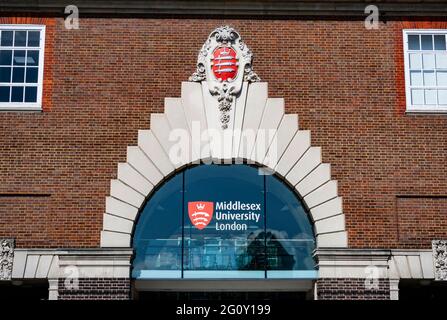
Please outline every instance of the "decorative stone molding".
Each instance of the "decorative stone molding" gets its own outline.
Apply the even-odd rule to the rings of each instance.
[[[433,240],[432,243],[433,254],[434,266],[434,272],[435,280],[442,281],[447,281],[447,240]]]
[[[232,27],[221,27],[212,32],[199,53],[196,73],[191,77],[191,81],[182,83],[180,98],[165,98],[164,114],[151,114],[150,130],[139,130],[138,135],[138,145],[127,147],[127,162],[118,164],[117,179],[111,180],[110,196],[106,198],[106,207],[101,235],[101,247],[130,247],[137,216],[145,202],[160,185],[179,170],[192,164],[205,163],[239,163],[246,161],[272,171],[294,189],[309,210],[309,217],[314,226],[318,248],[347,248],[347,235],[341,198],[338,194],[337,181],[332,180],[330,165],[322,162],[322,149],[311,145],[310,132],[298,129],[298,116],[294,114],[285,114],[284,99],[268,97],[268,83],[258,82],[259,78],[251,71],[252,53],[242,41],[239,34]],[[192,147],[174,162],[171,151],[175,146],[170,135],[177,131],[183,132],[182,143]],[[212,57],[228,57],[221,60],[231,60],[231,70],[213,70]],[[213,55],[217,50],[229,50],[221,55]],[[230,137],[226,140],[214,139],[216,135],[222,137]],[[273,132],[272,137],[266,138],[266,132]],[[219,71],[226,72],[219,80]],[[235,56],[238,60],[237,69],[234,64]],[[251,133],[251,140],[243,134]]]
[[[213,30],[199,52],[196,71],[188,80],[198,82],[207,81],[208,87],[211,94],[217,97],[220,114],[220,120],[222,129],[227,129],[230,121],[230,111],[234,106],[235,98],[241,91],[243,81],[250,82],[256,82],[260,81],[259,76],[252,70],[252,52],[242,40],[240,34],[233,28],[229,26],[223,26]]]
[[[111,248],[107,249],[72,249],[66,250],[56,249],[17,249],[14,258],[14,265],[12,273],[12,279],[54,279],[71,277],[94,278],[128,278],[130,275],[130,262],[133,252],[131,249],[118,249]]]
[[[215,113],[211,112],[216,105],[209,92],[206,83],[182,82],[182,98],[166,98],[165,103],[165,113],[151,115],[151,130],[139,130],[137,146],[129,146],[127,150],[127,162],[118,164],[117,179],[111,180],[110,196],[106,197],[106,207],[101,235],[101,247],[130,247],[132,234],[138,214],[147,198],[151,197],[155,189],[181,168],[210,159],[221,161],[246,159],[272,170],[295,190],[309,210],[311,220],[314,225],[318,248],[326,248],[347,247],[347,235],[342,203],[342,199],[338,194],[337,181],[331,179],[330,165],[322,162],[321,148],[311,146],[310,131],[298,130],[298,115],[284,113],[284,99],[268,98],[267,84],[262,82],[252,83],[243,82],[243,94],[235,98],[235,118],[227,133],[234,132],[234,138],[224,146],[210,143],[209,140],[194,141],[191,136],[193,121],[198,122],[203,130],[212,128],[218,130],[220,125],[213,121]],[[235,133],[248,129],[258,132],[259,128],[276,130],[277,147],[275,151],[278,159],[275,163],[269,162],[270,148],[263,154],[257,154],[252,151],[259,140],[256,136],[252,142]],[[178,163],[172,162],[168,154],[173,142],[169,141],[169,133],[175,129],[183,129],[189,132],[188,138],[193,150]]]
[[[41,279],[52,278],[50,279],[58,278],[59,274],[59,266],[58,255],[63,251],[48,249],[16,249],[14,259],[14,266],[12,272],[12,279]]]
[[[319,279],[328,278],[332,279],[337,278],[349,278],[366,279],[371,278],[381,279],[388,278],[388,262],[391,256],[391,250],[363,249],[355,249],[335,248],[333,249],[319,249],[315,250],[314,254],[319,270]]]
[[[13,266],[14,252],[14,246],[15,244],[14,239],[0,239],[0,280],[10,280],[11,278]]]
[[[398,287],[400,279],[434,279],[433,257],[431,250],[395,249],[390,250],[370,249],[343,249],[316,249],[314,255],[318,264],[319,274],[319,279],[343,279],[352,278],[363,279],[372,283],[374,278],[379,279],[389,279],[390,289],[390,298],[397,301],[399,294],[399,289]]]
[[[431,250],[407,249],[403,250],[397,249],[393,249],[391,252],[391,257],[388,263],[389,267],[389,275],[390,279],[434,279],[433,256]]]
[[[109,250],[99,249],[94,249],[92,250],[71,250],[68,252],[59,254],[59,278],[63,278],[67,276],[66,268],[71,268],[75,267],[77,270],[77,276],[80,278],[129,278],[130,274],[131,258],[133,254],[133,250],[129,249],[125,250],[107,249]],[[70,275],[70,270],[67,274]]]

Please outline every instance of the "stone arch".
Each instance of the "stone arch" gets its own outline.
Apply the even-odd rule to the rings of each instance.
[[[182,82],[181,98],[166,98],[164,113],[151,115],[151,123],[150,130],[139,130],[138,135],[138,145],[127,147],[127,162],[118,164],[117,179],[111,180],[110,196],[106,197],[106,208],[103,219],[103,229],[101,233],[101,247],[118,247],[129,248],[138,213],[147,199],[159,185],[182,168],[201,159],[230,161],[236,159],[247,159],[274,170],[284,181],[294,188],[309,211],[314,228],[317,248],[347,247],[347,235],[342,205],[342,198],[338,196],[337,181],[331,179],[330,164],[322,163],[321,147],[311,146],[310,131],[298,129],[298,115],[284,113],[284,100],[279,98],[268,98],[268,88],[265,82],[243,83],[241,92],[234,100],[232,110],[232,120],[228,129],[222,129],[216,119],[218,115],[216,100],[209,92],[206,82]],[[171,161],[169,154],[174,143],[170,138],[173,129],[180,129],[188,133],[187,142],[191,145],[190,152],[178,161]],[[229,142],[220,144],[205,134],[203,141],[195,144],[194,135],[194,125],[200,125],[200,130],[211,129],[231,136]],[[245,140],[240,133],[246,130],[255,131],[255,138]],[[275,135],[266,139],[260,139],[261,132],[270,129]],[[264,148],[256,148],[259,143],[268,145]],[[272,162],[273,152],[277,161]]]

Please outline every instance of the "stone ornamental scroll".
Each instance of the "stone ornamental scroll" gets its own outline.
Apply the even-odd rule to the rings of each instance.
[[[438,280],[447,281],[447,240],[433,240],[432,243],[434,266],[435,280]]]
[[[14,239],[0,239],[0,247],[1,245],[0,252],[0,280],[11,280],[14,252]]]
[[[207,81],[209,91],[218,101],[218,108],[220,113],[219,120],[222,129],[227,129],[230,121],[230,112],[233,107],[234,98],[240,93],[243,82],[257,82],[261,80],[256,73],[252,70],[252,62],[253,56],[251,51],[242,40],[240,34],[233,28],[229,26],[222,26],[212,31],[203,46],[198,55],[197,68],[189,80],[195,82]]]

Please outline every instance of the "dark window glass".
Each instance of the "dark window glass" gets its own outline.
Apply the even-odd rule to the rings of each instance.
[[[11,80],[11,67],[0,67],[0,82],[5,82],[9,83]]]
[[[37,87],[26,87],[25,90],[25,102],[31,102],[29,103],[36,102],[37,102]]]
[[[11,87],[0,86],[0,102],[9,102],[10,88]]]
[[[12,63],[12,50],[0,50],[0,65],[11,65]]]
[[[303,206],[294,193],[289,189],[284,187],[283,183],[279,179],[274,176],[266,176],[266,187],[267,193],[266,206],[268,214],[266,223],[267,235],[266,233],[268,269],[273,270],[313,270],[315,266],[315,262],[312,257],[312,253],[315,248],[314,234],[306,212]]]
[[[12,46],[13,42],[13,31],[2,31],[1,34],[1,41],[0,45],[3,46]]]
[[[433,50],[433,42],[432,35],[421,35],[421,44],[422,50]]]
[[[29,31],[28,34],[28,46],[31,47],[39,47],[40,39],[40,32],[38,31]]]
[[[192,225],[189,214],[185,214],[184,221],[185,230],[184,241],[184,270],[265,270],[264,221],[264,177],[258,174],[257,168],[242,165],[228,166],[204,165],[189,169],[185,173],[185,211],[188,211],[188,202],[214,202],[214,214],[208,225],[204,229],[200,230]],[[221,204],[237,204],[237,202],[244,204],[255,204],[259,205],[259,210],[243,209],[230,210],[217,207]],[[250,219],[235,219],[226,215],[230,213],[240,213],[244,215],[251,215]]]
[[[257,168],[245,165],[203,165],[190,168],[176,175],[155,192],[142,209],[133,239],[133,246],[136,252],[132,275],[137,278],[163,278],[226,277],[255,278],[274,277],[283,271],[299,271],[293,274],[312,274],[316,267],[311,254],[315,248],[315,240],[312,226],[308,218],[308,214],[295,193],[274,176],[259,175]]]
[[[26,46],[26,31],[15,31],[14,47],[15,46]]]
[[[25,59],[26,51],[24,50],[15,50],[14,53],[14,59],[13,64],[16,65],[25,65]]]
[[[13,73],[12,82],[15,83],[22,83],[24,82],[24,78],[25,68],[21,67],[14,67],[13,69]]]
[[[28,50],[27,55],[27,66],[38,66],[39,60],[39,51],[35,50]]]
[[[408,35],[408,46],[409,50],[420,50],[419,35]]]
[[[28,67],[27,69],[26,67],[26,83],[37,83],[38,81],[38,68],[32,68]]]
[[[22,87],[12,87],[11,98],[11,102],[23,102],[23,94],[24,88]]]
[[[434,40],[435,50],[446,50],[446,36],[444,35],[434,35]]]
[[[134,277],[145,277],[144,270],[163,270],[169,272],[176,271],[180,272],[181,268],[182,230],[182,189],[183,173],[176,176],[163,185],[161,189],[153,195],[151,199],[145,206],[140,216],[135,232],[133,245],[136,252],[133,274]]]

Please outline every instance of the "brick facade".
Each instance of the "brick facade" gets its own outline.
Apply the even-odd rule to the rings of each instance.
[[[447,230],[447,221],[446,217],[447,211],[447,198],[429,198],[425,197],[407,198],[397,198],[398,233],[399,242],[408,246],[410,246],[414,243],[429,242],[433,239],[441,239],[445,238],[445,230]],[[436,222],[436,227],[426,221]]]
[[[317,279],[317,294],[319,300],[390,300],[390,287],[388,279],[378,279],[378,283],[377,287],[369,289],[365,288],[365,279],[335,278]]]
[[[58,286],[58,299],[61,300],[128,300],[130,297],[130,279],[126,278],[79,278],[78,289],[70,289],[65,287],[65,279],[59,279]]]
[[[80,30],[65,30],[62,18],[2,17],[0,23],[42,23],[47,25],[45,55],[43,112],[0,112],[0,238],[15,238],[17,248],[94,248],[99,246],[106,197],[110,189],[110,179],[116,178],[117,163],[126,161],[126,146],[137,144],[137,130],[150,128],[150,114],[163,112],[164,97],[180,97],[181,81],[186,81],[195,68],[198,51],[212,29],[227,23],[237,29],[255,54],[254,69],[269,86],[269,97],[285,97],[286,113],[298,113],[300,128],[312,131],[312,144],[322,146],[324,162],[332,164],[332,178],[338,180],[339,193],[342,197],[350,248],[430,248],[432,238],[446,238],[447,190],[446,164],[447,119],[445,115],[411,115],[405,113],[405,93],[402,34],[403,28],[447,28],[446,18],[395,19],[380,24],[380,30],[366,30],[363,19],[336,19],[226,18],[90,18],[80,19]],[[318,281],[320,299],[329,299],[335,297],[385,299],[390,296],[386,280],[381,281],[378,292],[364,292],[362,279],[324,279]],[[107,295],[124,299],[129,296],[128,279],[81,279],[81,290],[75,294],[59,286],[61,299],[103,298]]]

